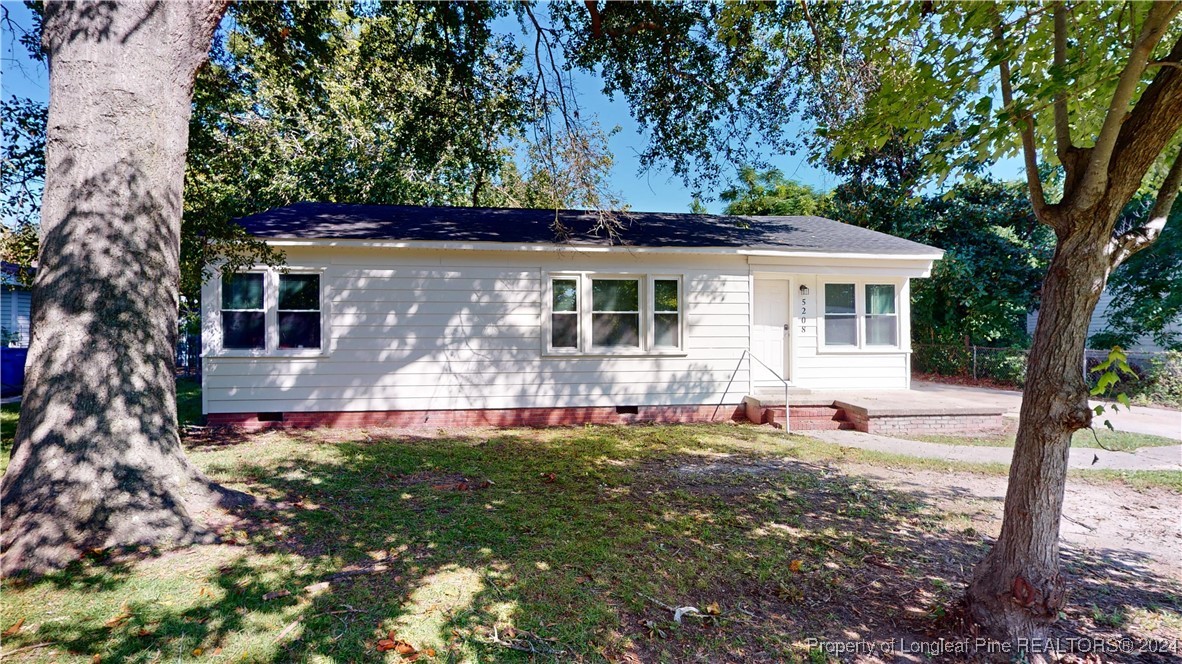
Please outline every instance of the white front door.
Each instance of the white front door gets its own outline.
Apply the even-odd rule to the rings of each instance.
[[[754,314],[752,334],[752,355],[790,382],[790,322],[789,281],[774,279],[756,279],[754,283]],[[757,386],[782,386],[780,380],[758,362],[752,361],[753,382]]]

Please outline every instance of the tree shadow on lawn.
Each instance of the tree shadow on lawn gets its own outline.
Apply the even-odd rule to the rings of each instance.
[[[192,455],[213,477],[275,500],[278,510],[255,512],[224,534],[227,544],[161,553],[136,563],[88,561],[60,574],[5,587],[5,625],[38,606],[77,601],[28,618],[29,626],[6,641],[5,650],[43,642],[75,655],[99,654],[106,661],[146,661],[214,654],[237,661],[301,661],[320,655],[343,662],[402,657],[378,651],[380,638],[403,639],[421,652],[422,662],[503,659],[590,659],[780,661],[805,657],[802,640],[921,640],[959,635],[949,618],[969,572],[988,546],[979,534],[953,530],[933,502],[806,460],[808,441],[739,435],[737,428],[632,426],[445,437],[308,431],[256,433],[230,447],[203,447]],[[1182,612],[1179,584],[1152,576],[1143,561],[1117,551],[1065,552],[1076,594],[1060,635],[1148,634],[1134,622],[1133,607]],[[704,614],[675,623],[669,607],[695,606]],[[346,437],[367,442],[324,442]]]

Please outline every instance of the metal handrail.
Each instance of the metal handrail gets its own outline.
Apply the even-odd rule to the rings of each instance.
[[[773,369],[761,360],[753,355],[749,349],[744,349],[738,363],[729,380],[726,388],[723,393],[722,400],[725,400],[726,396],[729,392],[734,379],[742,365],[744,358],[758,362],[774,376],[784,384],[785,404],[785,416],[783,426],[786,436],[789,432],[789,424],[790,420],[788,400],[790,386],[787,380],[781,376]],[[720,401],[715,411],[716,416],[718,411],[722,406],[724,401]],[[749,361],[748,366],[749,378],[752,374],[752,369]]]

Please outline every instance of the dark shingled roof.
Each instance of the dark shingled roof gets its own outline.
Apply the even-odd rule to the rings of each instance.
[[[250,235],[265,239],[299,239],[482,242],[522,244],[564,244],[574,246],[603,246],[611,244],[640,247],[699,248],[727,248],[781,251],[832,252],[857,254],[937,256],[939,249],[886,234],[816,216],[788,216],[772,217],[636,212],[618,213],[621,229],[616,239],[592,232],[597,218],[592,212],[568,210],[560,211],[528,209],[365,205],[304,202],[251,215],[237,220]],[[572,232],[562,239],[554,231],[555,217]]]

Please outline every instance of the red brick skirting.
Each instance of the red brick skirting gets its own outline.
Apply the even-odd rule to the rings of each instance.
[[[260,413],[212,413],[206,415],[207,425],[232,425],[246,429],[339,427],[343,428],[374,427],[390,428],[453,427],[537,427],[594,424],[622,424],[647,422],[676,423],[723,421],[745,421],[743,407],[732,405],[721,406],[639,406],[636,413],[619,413],[615,407],[542,408],[455,410],[329,412],[291,412],[264,414],[265,420],[259,420]]]

